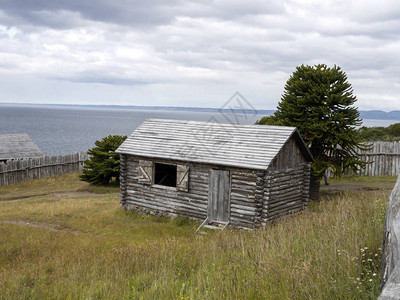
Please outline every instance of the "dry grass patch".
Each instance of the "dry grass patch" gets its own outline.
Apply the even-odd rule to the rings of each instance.
[[[141,215],[121,210],[119,206],[119,193],[96,194],[86,192],[75,197],[56,196],[45,193],[47,181],[37,181],[30,184],[30,188],[15,186],[6,188],[9,197],[22,194],[39,195],[16,201],[0,201],[0,220],[26,221],[49,225],[61,231],[54,231],[17,224],[0,224],[0,299],[78,298],[83,299],[218,299],[375,299],[379,293],[379,281],[381,246],[386,201],[390,191],[362,192],[344,192],[329,196],[330,200],[310,204],[309,209],[301,214],[282,219],[265,229],[250,231],[227,230],[221,233],[211,232],[204,236],[192,234],[198,224],[183,217],[172,220]],[[87,191],[87,184],[79,182],[74,174],[55,179],[59,184],[51,185],[57,191]],[[81,234],[71,234],[71,230],[78,230]]]

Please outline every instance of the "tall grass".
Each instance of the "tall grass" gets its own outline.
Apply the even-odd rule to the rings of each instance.
[[[38,193],[36,189],[43,191],[43,182],[33,183],[22,195],[43,194],[18,200],[0,201],[0,299],[78,298],[83,299],[308,299],[374,299],[379,293],[379,280],[381,245],[385,208],[388,191],[341,193],[319,203],[312,203],[307,211],[278,221],[266,228],[252,231],[241,231],[229,229],[222,232],[209,231],[207,235],[194,235],[197,223],[181,217],[175,220],[145,216],[120,210],[117,192],[106,194],[74,193],[86,188],[67,175],[55,178],[60,186],[55,188],[64,191],[70,186],[71,193],[60,196]],[[25,226],[19,224],[1,223],[1,220],[25,221],[31,224],[43,224],[61,231],[50,231],[45,228]],[[16,185],[12,188],[18,193],[20,188]]]

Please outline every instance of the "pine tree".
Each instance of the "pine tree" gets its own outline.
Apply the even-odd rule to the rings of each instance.
[[[117,183],[119,182],[120,164],[119,154],[115,153],[116,150],[128,136],[110,135],[104,138],[100,141],[95,142],[96,147],[89,150],[88,149],[89,159],[85,161],[80,179],[95,185],[109,185],[114,178]]]
[[[358,110],[353,106],[356,101],[351,84],[347,80],[347,74],[337,66],[329,68],[324,64],[312,66],[302,65],[297,67],[286,83],[283,94],[273,117],[261,119],[257,124],[270,124],[297,127],[315,159],[312,165],[312,191],[319,190],[319,182],[328,167],[332,169],[334,175],[339,176],[344,172],[350,169],[356,172],[367,164],[359,157],[358,150],[365,149],[366,145],[362,143],[356,129],[361,123]]]

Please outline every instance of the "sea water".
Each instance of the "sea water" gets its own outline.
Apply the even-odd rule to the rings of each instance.
[[[231,122],[243,124],[252,124],[263,116],[255,113],[239,113],[231,114],[215,112],[171,110],[158,110],[94,108],[62,106],[6,105],[2,104],[0,108],[0,134],[27,133],[38,146],[43,153],[47,155],[65,154],[82,151],[86,151],[94,146],[95,141],[99,140],[109,135],[130,135],[145,119],[150,118],[185,120],[219,122],[224,123]]]
[[[122,109],[93,107],[38,105],[22,105],[0,104],[0,134],[27,133],[39,147],[44,154],[49,155],[64,154],[85,151],[95,146],[94,142],[110,135],[130,135],[146,118],[153,118],[187,120],[228,123],[253,124],[264,115],[256,112],[248,112],[222,113],[214,111],[192,111],[149,109]],[[381,120],[364,120],[364,126],[387,126],[400,121]]]

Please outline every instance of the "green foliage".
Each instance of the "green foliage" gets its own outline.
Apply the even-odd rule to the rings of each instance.
[[[376,141],[380,140],[380,141],[389,139],[388,133],[384,127],[371,127],[369,128],[364,126],[360,128],[359,127],[358,131],[360,138],[365,141]]]
[[[255,124],[258,125],[278,125],[276,119],[275,120],[274,116],[266,116],[262,117],[259,121],[258,119]]]
[[[387,127],[364,127],[366,126],[361,127],[358,131],[358,133],[361,139],[365,141],[396,141],[400,140],[400,123],[396,123],[391,125]]]
[[[314,177],[321,178],[327,168],[331,167],[335,175],[340,176],[346,169],[351,169],[356,172],[359,168],[364,168],[365,164],[357,154],[357,150],[367,148],[363,145],[355,127],[361,124],[358,110],[353,105],[356,101],[351,85],[347,80],[346,73],[336,66],[329,68],[323,64],[312,66],[302,65],[297,67],[286,83],[283,94],[274,115],[260,120],[269,124],[287,126],[293,126],[297,127],[313,156],[315,161],[312,166]]]
[[[400,123],[396,123],[391,125],[387,128],[389,133],[390,134],[395,137],[400,137]]]
[[[109,185],[114,178],[116,182],[119,182],[120,164],[119,154],[115,153],[115,151],[127,137],[118,135],[110,135],[104,138],[100,141],[95,142],[96,147],[92,148],[87,153],[91,156],[85,163],[80,179],[95,185]]]

